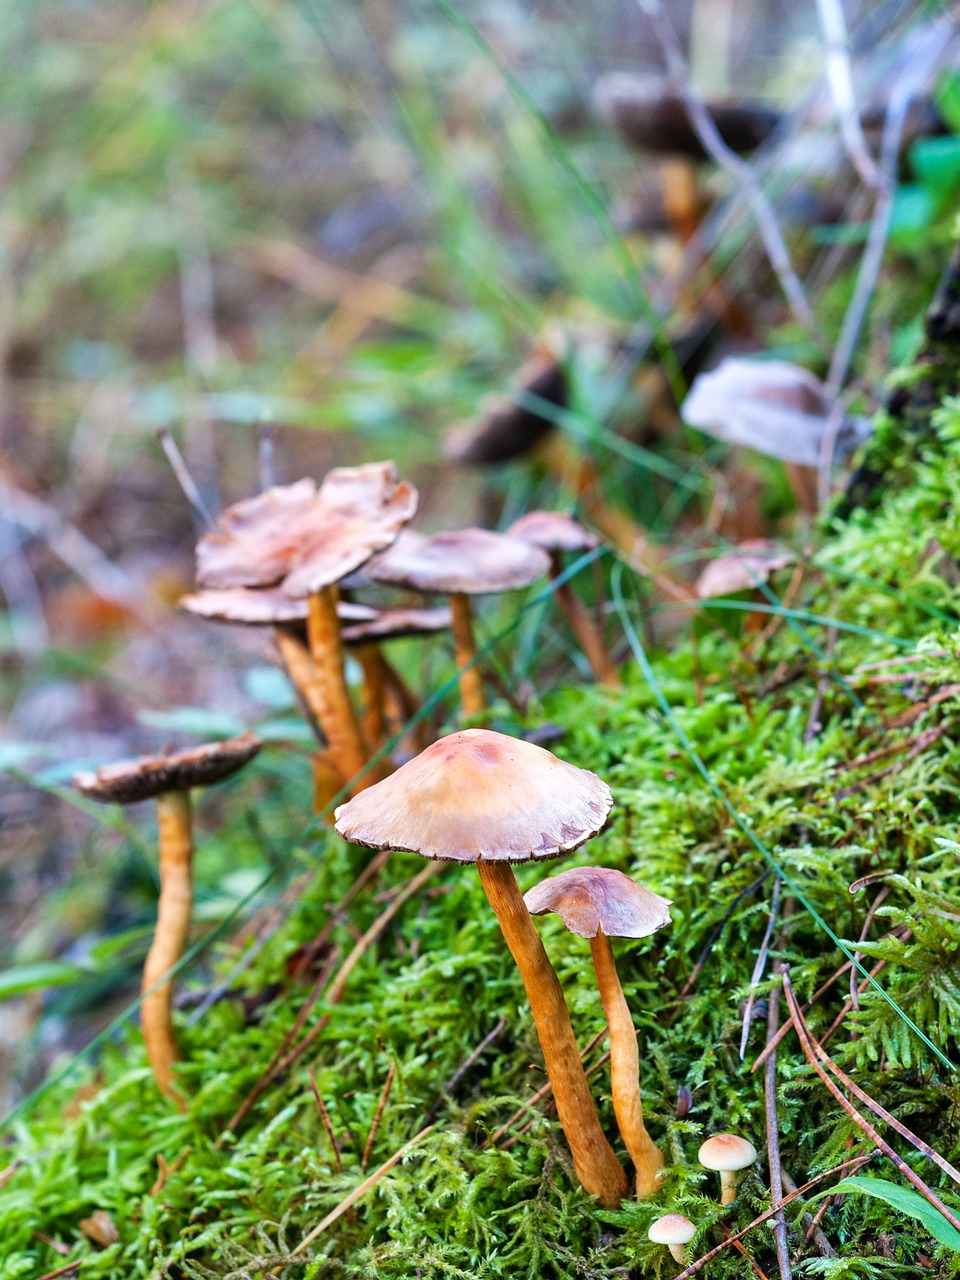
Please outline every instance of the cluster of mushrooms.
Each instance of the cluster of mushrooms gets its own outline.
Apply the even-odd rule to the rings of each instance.
[[[380,647],[393,637],[452,632],[464,715],[475,718],[487,708],[472,627],[470,596],[527,587],[540,576],[561,577],[563,555],[595,547],[595,536],[566,515],[534,511],[502,534],[476,528],[427,536],[407,528],[417,509],[417,493],[388,462],[331,471],[318,487],[311,479],[269,489],[226,510],[197,545],[197,590],[182,599],[183,608],[205,618],[272,628],[276,650],[324,744],[317,757],[318,807],[325,807],[337,792],[352,797],[335,810],[335,829],[349,841],[382,851],[410,851],[439,862],[473,863],[524,983],[574,1169],[584,1188],[606,1206],[616,1206],[627,1193],[627,1174],[603,1131],[585,1074],[561,985],[532,918],[554,912],[572,934],[589,939],[597,985],[610,1036],[611,1090],[616,1121],[634,1169],[637,1196],[656,1193],[665,1160],[644,1126],[636,1033],[616,969],[610,938],[649,936],[669,923],[669,902],[615,869],[587,865],[551,876],[521,895],[511,864],[549,860],[575,851],[605,826],[612,804],[610,789],[597,775],[563,762],[542,747],[482,728],[465,728],[425,745],[398,767],[382,747],[416,711],[417,699]],[[159,820],[160,893],[156,931],[143,974],[142,1024],[149,1062],[160,1090],[182,1108],[187,1105],[174,1067],[180,1056],[172,1019],[172,975],[188,944],[192,903],[190,791],[232,775],[258,752],[262,743],[250,732],[228,741],[111,765],[74,777],[75,787],[96,800],[129,803],[156,797]],[[598,679],[617,679],[593,616],[567,583],[557,583],[556,596]],[[446,597],[446,608],[429,607],[421,600],[383,609],[356,602],[354,596],[373,584]],[[745,1143],[722,1134],[701,1148],[701,1162],[714,1169],[742,1168]],[[650,1230],[676,1251],[685,1220],[670,1214]],[[355,653],[364,679],[358,708],[345,675],[344,649]],[[733,1150],[739,1163],[710,1163],[713,1153]],[[724,1204],[734,1195],[732,1181],[724,1181]]]

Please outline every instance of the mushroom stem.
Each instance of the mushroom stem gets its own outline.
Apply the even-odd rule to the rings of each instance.
[[[459,678],[462,706],[465,715],[469,717],[486,711],[487,704],[481,675],[476,665],[469,665],[476,657],[476,645],[473,631],[471,606],[468,594],[458,592],[449,595],[448,600],[451,611],[451,627],[454,639],[456,662],[460,672]]]
[[[385,709],[386,687],[385,661],[377,644],[361,644],[355,646],[353,652],[362,670],[364,679],[363,698],[363,732],[372,749],[377,750],[387,738]]]
[[[329,717],[322,682],[308,650],[292,632],[284,627],[276,627],[274,634],[281,660],[289,677],[302,697],[309,711],[322,730]]]
[[[639,1080],[639,1054],[636,1032],[617,972],[610,940],[601,930],[590,940],[592,957],[602,1004],[609,1028],[612,1100],[619,1129],[635,1167],[637,1196],[642,1199],[659,1191],[659,1175],[665,1164],[663,1156],[650,1137],[644,1125]]]
[[[182,1111],[187,1106],[175,1083],[173,1065],[179,1058],[172,1022],[172,980],[160,981],[182,956],[187,945],[193,896],[191,807],[189,791],[171,791],[157,796],[160,892],[154,938],[145,962],[141,988],[146,994],[141,1007],[141,1023],[149,1062],[160,1091],[175,1102]]]
[[[719,1173],[721,1188],[721,1206],[727,1206],[735,1202],[737,1191],[737,1172],[730,1170],[721,1170]]]
[[[691,159],[686,157],[666,158],[661,168],[664,211],[680,242],[685,244],[695,235],[702,215],[702,205],[697,188],[697,167]]]
[[[508,863],[479,860],[477,866],[482,886],[500,924],[505,939],[520,972],[531,1007],[559,1117],[571,1151],[575,1170],[584,1189],[609,1208],[618,1205],[627,1191],[626,1175],[601,1127],[585,1075],[562,989],[518,888],[514,872]]]
[[[688,1258],[688,1252],[685,1244],[674,1243],[667,1246],[670,1253],[676,1262],[682,1266],[686,1265]]]
[[[567,620],[597,680],[602,683],[615,687],[620,685],[619,677],[607,651],[598,628],[588,609],[573,590],[570,582],[556,582],[563,570],[559,553],[552,551],[550,576],[555,583],[554,594],[557,604]]]
[[[337,607],[338,592],[335,584],[321,588],[308,597],[308,636],[311,655],[317,668],[328,713],[323,725],[333,755],[344,777],[349,780],[357,779],[352,784],[352,792],[356,793],[377,781],[376,771],[372,770],[363,778],[357,778],[368,762],[369,756],[354,706],[345,681],[343,663],[343,651]]]

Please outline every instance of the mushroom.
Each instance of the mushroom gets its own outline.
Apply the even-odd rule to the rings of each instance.
[[[608,787],[596,775],[561,761],[541,747],[486,730],[468,729],[440,739],[389,777],[337,808],[335,826],[351,842],[382,850],[410,850],[428,858],[476,863],[481,883],[521,975],[531,1007],[559,1117],[581,1185],[605,1205],[617,1205],[626,1191],[626,1176],[602,1130],[584,1072],[562,989],[518,888],[511,863],[558,857],[578,847],[604,826],[613,800]]]
[[[235,773],[259,752],[263,743],[251,732],[230,739],[174,753],[140,757],[74,775],[73,787],[95,801],[130,804],[154,797],[158,813],[160,890],[156,929],[143,971],[141,1021],[149,1061],[159,1089],[184,1110],[184,1103],[174,1081],[173,1065],[179,1058],[172,1022],[172,981],[161,981],[182,956],[188,939],[193,896],[192,875],[193,848],[190,789],[213,784]]]
[[[674,1213],[657,1218],[648,1228],[648,1238],[654,1243],[667,1245],[672,1256],[679,1265],[685,1266],[687,1262],[687,1253],[686,1246],[696,1233],[696,1225],[682,1214]]]
[[[521,540],[480,528],[469,528],[453,532],[438,533],[429,537],[406,530],[391,548],[367,567],[367,576],[374,581],[430,593],[444,593],[448,598],[457,665],[460,671],[460,686],[463,711],[469,716],[482,713],[487,705],[481,675],[475,664],[477,653],[473,632],[470,596],[524,588],[549,571],[549,558],[545,552]]]
[[[706,1168],[720,1173],[721,1189],[721,1204],[725,1206],[733,1203],[736,1197],[737,1178],[736,1174],[750,1166],[757,1158],[757,1150],[750,1141],[733,1134],[723,1133],[710,1138],[701,1145],[698,1154],[698,1161]]]
[[[643,887],[618,870],[600,867],[585,867],[566,870],[536,885],[523,896],[531,915],[556,912],[570,933],[589,939],[598,988],[609,1029],[612,1098],[619,1129],[635,1167],[637,1196],[644,1197],[656,1193],[665,1160],[645,1129],[639,1083],[639,1055],[636,1032],[617,972],[609,937],[647,937],[670,922],[669,901]]]
[[[294,599],[307,598],[310,651],[318,670],[324,714],[323,727],[342,775],[351,780],[365,768],[369,755],[345,681],[337,610],[339,581],[391,544],[416,511],[417,493],[411,485],[398,482],[394,463],[388,462],[331,470],[318,488],[308,478],[291,485],[275,487],[226,509],[217,520],[217,529],[202,536],[197,546],[197,579],[201,586],[213,588],[281,586],[284,593]],[[366,776],[355,784],[360,788],[375,779]]]
[[[507,534],[539,547],[550,556],[550,577],[555,583],[554,596],[576,637],[598,681],[616,687],[620,682],[596,622],[588,609],[576,594],[569,581],[557,582],[562,575],[564,554],[580,553],[594,549],[598,543],[598,538],[573,518],[563,513],[537,510],[527,513],[507,528]]]
[[[792,552],[764,539],[748,539],[741,542],[729,551],[710,561],[696,581],[695,590],[699,599],[707,599],[729,595],[740,591],[757,587],[767,582],[775,572],[794,562],[796,558]]]

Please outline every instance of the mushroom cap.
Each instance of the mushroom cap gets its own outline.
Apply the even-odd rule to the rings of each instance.
[[[757,1151],[753,1144],[748,1140],[733,1134],[723,1133],[710,1138],[701,1145],[698,1154],[698,1160],[705,1168],[719,1172],[729,1172],[742,1170],[752,1164],[757,1158]]]
[[[307,620],[308,606],[306,599],[294,599],[278,587],[253,588],[243,587],[230,588],[201,590],[182,596],[178,602],[179,607],[195,615],[214,620],[250,625],[279,625]],[[369,607],[339,600],[337,607],[338,615],[342,622],[353,623],[369,622],[377,617],[377,611]]]
[[[549,557],[541,549],[519,539],[478,527],[427,536],[407,530],[367,571],[371,580],[396,586],[403,586],[423,592],[485,594],[523,588],[549,571]]]
[[[349,841],[374,848],[412,851],[428,858],[466,862],[487,861],[520,862],[556,857],[576,849],[604,826],[613,801],[609,787],[594,774],[566,763],[539,746],[488,730],[469,729],[443,737],[385,779],[336,808],[335,829]]]
[[[702,599],[723,596],[765,583],[774,572],[793,562],[796,558],[790,551],[764,539],[749,539],[740,543],[730,551],[711,561],[700,575],[695,585],[696,595]]]
[[[507,534],[537,546],[547,552],[574,552],[590,550],[598,545],[598,537],[566,513],[536,510],[525,514],[508,527]]]
[[[694,1223],[684,1215],[677,1213],[673,1213],[661,1217],[655,1220],[648,1229],[648,1238],[654,1243],[666,1245],[683,1244],[688,1244],[695,1234],[697,1229]]]
[[[211,588],[281,586],[288,595],[299,598],[336,582],[392,543],[400,530],[416,514],[417,492],[411,485],[399,482],[392,461],[330,471],[317,489],[309,478],[287,486],[276,486],[228,508],[218,517],[216,530],[202,536],[197,546],[197,580],[201,586]]]
[[[453,427],[447,434],[444,443],[444,454],[449,460],[462,464],[489,464],[507,461],[524,453],[540,441],[555,425],[554,419],[544,416],[530,403],[521,404],[508,394],[491,397],[484,404],[479,418]],[[564,367],[553,352],[544,347],[537,351],[516,373],[512,381],[518,392],[533,396],[559,408],[565,408],[570,397]]]
[[[450,628],[452,615],[447,607],[429,609],[388,608],[379,611],[367,610],[373,616],[357,620],[342,628],[340,634],[345,645],[360,643],[429,635]]]
[[[670,923],[670,901],[645,888],[620,871],[611,868],[588,866],[563,871],[537,884],[523,896],[531,915],[556,912],[570,932],[580,937],[593,938],[600,932],[610,937],[644,938]]]
[[[75,774],[72,780],[74,788],[89,798],[102,802],[135,803],[171,791],[178,791],[217,783],[240,769],[261,750],[262,741],[250,731],[232,738],[172,753],[143,756]]]

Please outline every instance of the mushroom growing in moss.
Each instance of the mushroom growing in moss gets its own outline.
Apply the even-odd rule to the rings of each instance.
[[[697,1229],[694,1223],[683,1214],[673,1213],[658,1218],[648,1228],[648,1238],[654,1243],[666,1245],[675,1261],[683,1267],[687,1262],[687,1245],[693,1238]]]
[[[708,1170],[719,1172],[721,1184],[721,1204],[725,1206],[731,1204],[736,1199],[737,1174],[754,1163],[757,1158],[757,1150],[750,1141],[734,1134],[724,1133],[710,1138],[701,1145],[698,1154],[698,1161]]]
[[[389,777],[336,809],[336,828],[347,840],[376,849],[408,850],[432,859],[476,863],[482,885],[522,977],[536,1025],[559,1116],[581,1185],[608,1207],[619,1203],[626,1190],[626,1176],[603,1132],[585,1075],[562,990],[520,892],[510,863],[551,859],[576,849],[604,826],[613,801],[608,786],[592,773],[563,762],[541,747],[487,730],[473,729],[443,737]]]
[[[73,787],[95,801],[129,804],[152,798],[156,799],[158,816],[160,893],[155,934],[143,970],[141,1021],[148,1057],[159,1089],[183,1108],[184,1104],[174,1081],[173,1065],[179,1058],[172,1022],[172,981],[159,981],[182,958],[188,938],[193,897],[192,872],[193,850],[190,789],[214,784],[236,772],[258,753],[263,743],[249,731],[235,738],[169,754],[142,757],[74,775]]]
[[[637,1196],[644,1197],[656,1193],[665,1160],[645,1129],[639,1082],[639,1055],[636,1032],[616,968],[609,937],[647,937],[670,922],[669,901],[638,884],[619,870],[601,867],[584,867],[566,870],[534,886],[523,897],[532,916],[554,911],[572,934],[589,939],[598,988],[609,1028],[612,1099],[619,1129],[635,1167]]]

